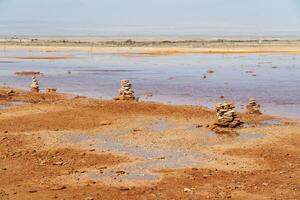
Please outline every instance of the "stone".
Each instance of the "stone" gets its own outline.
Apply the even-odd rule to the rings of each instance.
[[[124,171],[122,170],[117,171],[115,172],[117,176],[128,174]]]
[[[245,113],[250,114],[258,114],[256,115],[262,114],[260,110],[260,105],[258,104],[257,103],[255,99],[251,98],[250,98],[248,103],[246,107],[247,108],[247,112]]]
[[[57,91],[57,89],[55,88],[47,88],[46,91],[48,93],[56,93]]]
[[[131,189],[127,187],[126,187],[120,187],[119,190],[122,191],[127,191]]]
[[[39,83],[36,77],[37,76],[33,76],[32,78],[31,91],[34,92],[39,92]]]
[[[106,120],[102,121],[100,123],[101,126],[105,126],[113,124],[111,123],[113,122]]]
[[[132,100],[136,100],[135,96],[134,95],[134,90],[132,89],[132,85],[129,80],[121,80],[121,87],[119,91],[119,96],[113,99],[116,100],[127,100],[125,101]]]
[[[63,162],[59,161],[58,162],[54,162],[53,165],[56,165],[60,166],[64,164]]]
[[[184,192],[191,192],[192,190],[188,188],[184,188]]]
[[[234,128],[241,125],[242,123],[235,113],[234,109],[235,107],[233,103],[223,102],[225,103],[220,103],[216,105],[217,117],[217,123],[216,121],[213,127],[215,128],[219,127],[226,128]]]
[[[9,90],[7,93],[7,95],[11,95],[15,94],[15,91],[13,90]]]
[[[59,190],[63,190],[66,189],[66,186],[54,186],[50,188],[51,190],[55,191]]]

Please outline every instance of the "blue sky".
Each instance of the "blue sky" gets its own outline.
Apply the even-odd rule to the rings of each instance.
[[[300,0],[150,0],[146,1],[142,0],[0,0],[0,35],[20,34],[31,35],[48,35],[54,34],[79,35],[116,34],[134,34],[138,32],[150,33],[182,33],[199,34],[219,31],[220,33],[231,32],[237,34],[279,34],[277,33],[300,35]]]

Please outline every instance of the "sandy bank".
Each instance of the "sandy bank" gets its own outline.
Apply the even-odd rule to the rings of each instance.
[[[44,41],[42,40],[37,42],[31,42],[29,41],[20,43],[16,42],[4,41],[0,42],[0,49],[5,50],[18,50],[39,51],[46,52],[69,51],[87,51],[97,53],[109,53],[127,56],[160,56],[192,54],[226,54],[271,53],[289,53],[296,54],[300,53],[300,41],[266,41],[263,43],[258,43],[258,41],[180,41],[167,41],[153,42],[149,41],[145,42],[140,41],[140,42],[129,41],[121,42],[114,41],[96,42],[54,41]]]

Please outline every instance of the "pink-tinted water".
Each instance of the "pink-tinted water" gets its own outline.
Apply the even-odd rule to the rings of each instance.
[[[69,51],[60,53],[56,52],[4,51],[0,51],[0,83],[29,90],[31,82],[31,77],[14,76],[15,71],[39,71],[45,74],[40,78],[41,88],[54,87],[60,91],[74,94],[85,95],[96,98],[110,99],[117,95],[121,79],[131,79],[136,95],[147,101],[156,101],[177,104],[203,105],[211,107],[217,102],[226,100],[237,102],[239,110],[244,110],[239,105],[245,105],[249,97],[254,97],[262,106],[263,111],[269,114],[296,118],[300,118],[300,55],[282,54],[246,54],[238,55],[204,54],[177,56],[145,57],[128,57],[105,54],[95,54],[88,52]],[[75,59],[55,60],[23,60],[3,57],[16,56],[61,56],[64,55],[75,55],[80,57]],[[153,93],[152,97],[144,98],[145,93]],[[212,69],[215,73],[206,73]],[[207,79],[202,79],[205,74]],[[224,95],[224,99],[219,98]]]

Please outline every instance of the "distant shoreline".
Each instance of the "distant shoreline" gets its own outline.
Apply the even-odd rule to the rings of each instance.
[[[212,40],[157,40],[153,41],[149,40],[101,40],[89,40],[63,39],[55,40],[32,38],[34,39],[25,39],[14,38],[10,39],[0,39],[0,50],[20,49],[21,50],[32,50],[49,52],[73,50],[120,54],[127,56],[152,56],[165,55],[188,54],[211,54],[215,53],[226,54],[257,53],[291,53],[300,54],[300,40],[281,40],[277,39],[263,40],[259,40],[255,39],[251,40],[226,40],[222,39]]]

